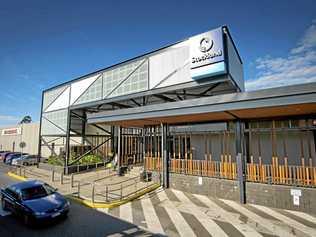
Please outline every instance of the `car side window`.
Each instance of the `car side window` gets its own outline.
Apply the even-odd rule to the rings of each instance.
[[[14,190],[10,188],[8,188],[5,190],[7,194],[8,194],[12,197],[17,200],[19,200],[19,194]]]

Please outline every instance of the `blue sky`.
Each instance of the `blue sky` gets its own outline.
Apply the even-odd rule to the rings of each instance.
[[[32,0],[24,1],[8,0],[1,1],[0,10],[0,125],[15,124],[25,115],[31,115],[34,121],[38,121],[40,111],[41,91],[52,86],[105,67],[201,32],[223,25],[228,25],[244,63],[246,86],[248,90],[313,81],[316,81],[316,2],[312,0],[244,1],[125,1],[118,0],[112,1],[36,1]]]

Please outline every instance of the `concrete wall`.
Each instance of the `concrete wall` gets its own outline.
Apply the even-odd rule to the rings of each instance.
[[[316,214],[316,207],[315,203],[316,197],[316,188],[306,188],[278,185],[272,185],[246,182],[246,195],[247,203],[257,204],[277,208],[281,208],[306,212],[309,213]],[[170,188],[177,189],[182,191],[210,196],[214,197],[239,201],[239,190],[237,181],[205,177],[191,176],[171,173],[169,177],[170,183]],[[293,203],[293,197],[291,194],[291,189],[296,189],[301,190],[302,195],[300,198],[300,205],[296,207]],[[201,178],[202,183],[198,182]]]
[[[14,151],[18,152],[22,151],[19,145],[22,141],[26,143],[26,147],[22,149],[24,153],[25,152],[31,154],[37,154],[38,150],[39,128],[39,123],[29,123],[31,124],[27,124],[10,126],[4,128],[0,128],[0,150],[6,150],[13,151],[13,145],[14,147]],[[2,130],[8,128],[21,128],[21,134],[13,135],[2,135]]]

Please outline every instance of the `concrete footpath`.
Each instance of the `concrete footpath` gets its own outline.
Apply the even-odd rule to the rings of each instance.
[[[114,170],[109,168],[104,168],[92,171],[70,175],[64,175],[59,173],[38,168],[34,166],[27,166],[29,167],[15,168],[11,168],[11,170],[8,174],[12,177],[19,180],[36,179],[43,181],[58,189],[58,191],[64,195],[67,195],[88,206],[93,207],[107,207],[107,208],[120,205],[153,190],[160,186],[152,181],[148,182],[142,182],[139,175],[140,171],[140,167],[136,167],[123,176],[118,176]]]

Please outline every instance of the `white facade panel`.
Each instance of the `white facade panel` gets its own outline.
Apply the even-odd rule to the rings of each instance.
[[[68,87],[62,94],[58,96],[56,100],[44,111],[47,112],[48,112],[61,109],[67,108],[69,105],[70,87]]]
[[[150,57],[149,61],[150,63],[149,67],[150,71],[149,73],[150,77],[149,85],[149,89],[159,88],[166,81],[174,74],[182,68],[186,66],[185,65],[189,63],[189,46],[184,46],[182,47],[172,47],[166,51],[162,53],[154,55],[155,56]],[[190,74],[186,74],[187,78],[177,78],[179,81],[174,80],[174,84],[182,83],[190,80]],[[166,83],[169,85],[172,83]]]
[[[185,65],[181,67],[173,74],[161,83],[157,88],[167,87],[168,86],[175,85],[192,81],[192,79],[190,75],[190,67],[189,63],[186,63]]]
[[[88,78],[77,81],[71,84],[71,92],[70,105],[72,105],[79,97],[81,95],[88,89],[88,87],[101,75],[99,74]]]

